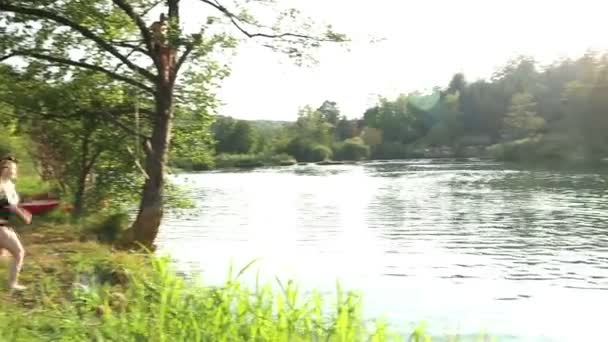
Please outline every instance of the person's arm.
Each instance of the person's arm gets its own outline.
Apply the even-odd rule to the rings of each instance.
[[[9,210],[17,215],[23,222],[27,224],[31,224],[32,218],[32,214],[28,211],[25,209],[21,208],[16,205],[9,205]]]
[[[9,203],[9,210],[17,215],[21,220],[27,224],[31,224],[32,216],[30,212],[18,206],[19,201],[19,197],[17,193],[13,183],[11,182],[7,184],[6,183],[4,191],[6,196]]]

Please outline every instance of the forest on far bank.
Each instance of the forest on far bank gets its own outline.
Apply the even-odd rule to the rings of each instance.
[[[565,59],[543,67],[529,57],[520,57],[510,61],[488,80],[468,81],[464,74],[455,74],[446,86],[435,88],[431,94],[414,93],[401,95],[394,99],[380,98],[375,106],[368,108],[359,118],[348,118],[342,114],[336,102],[327,100],[318,107],[306,106],[301,109],[295,122],[258,120],[250,121],[221,116],[216,118],[210,128],[214,139],[213,147],[219,166],[230,166],[230,162],[310,162],[327,160],[393,159],[427,157],[488,157],[512,161],[543,160],[591,161],[608,157],[608,84],[608,56],[592,53],[575,60]],[[204,169],[214,165],[199,165]]]

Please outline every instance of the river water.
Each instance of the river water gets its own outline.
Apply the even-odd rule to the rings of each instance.
[[[410,329],[416,322],[427,321],[435,334],[458,333],[465,337],[485,331],[503,341],[608,341],[608,330],[603,326],[608,302],[608,173],[601,169],[573,169],[522,168],[489,161],[410,160],[331,166],[306,165],[238,171],[221,171],[177,174],[173,181],[184,186],[195,201],[195,209],[169,213],[164,221],[157,241],[160,253],[170,253],[181,271],[199,273],[209,284],[224,281],[231,262],[237,270],[253,259],[260,258],[243,277],[243,281],[253,284],[257,276],[267,281],[295,279],[303,289],[319,289],[333,294],[337,280],[347,289],[360,290],[364,296],[364,313],[370,317],[386,317],[395,329]]]

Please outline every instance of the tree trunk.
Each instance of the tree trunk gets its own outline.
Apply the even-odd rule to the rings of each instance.
[[[84,196],[86,185],[87,176],[89,171],[88,166],[87,160],[89,153],[89,142],[92,132],[91,130],[87,130],[84,119],[83,120],[83,127],[86,130],[85,135],[82,139],[82,144],[80,153],[81,157],[80,164],[80,174],[79,174],[76,186],[76,191],[74,199],[72,216],[75,218],[81,217],[84,211]]]
[[[129,242],[133,242],[141,244],[145,247],[153,249],[153,244],[159,229],[163,215],[163,201],[165,177],[165,171],[168,155],[171,136],[171,130],[173,115],[172,101],[173,99],[173,83],[162,80],[158,86],[158,91],[156,97],[156,110],[151,139],[147,148],[145,167],[146,179],[144,186],[138,214],[132,228],[131,236],[128,237]]]
[[[173,100],[174,82],[177,74],[176,65],[177,49],[169,42],[157,42],[154,54],[154,60],[157,67],[158,75],[156,85],[155,102],[156,106],[151,138],[145,149],[146,153],[146,160],[144,169],[146,178],[143,189],[139,210],[137,217],[130,230],[125,237],[127,245],[139,244],[154,251],[154,242],[158,233],[163,215],[163,207],[165,180],[165,172],[170,146],[173,115]],[[179,0],[168,0],[169,12],[169,20],[174,24],[179,24],[178,11]]]
[[[101,149],[91,155],[90,160],[86,161],[86,153],[83,157],[84,162],[83,162],[78,181],[73,205],[73,218],[80,218],[84,214],[85,208],[85,199],[87,183],[87,178],[91,175],[91,171],[98,158],[101,155],[102,151]]]
[[[89,172],[82,170],[80,175],[79,175],[77,187],[74,199],[72,216],[75,218],[80,218],[84,212],[84,198],[86,183],[86,179]]]

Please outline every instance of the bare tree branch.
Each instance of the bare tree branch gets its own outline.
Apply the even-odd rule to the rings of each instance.
[[[100,157],[101,154],[107,150],[100,148],[93,153],[87,163],[85,160],[85,165],[83,169],[83,171],[87,174],[89,173],[96,162],[98,157]],[[120,140],[121,140],[125,139],[122,136]]]
[[[145,16],[146,14],[159,5],[165,1],[166,0],[159,0],[154,3],[148,8],[143,10],[143,11],[140,16],[141,17]]]
[[[149,93],[154,94],[156,90],[140,82],[125,76],[116,73],[112,71],[99,66],[86,63],[53,56],[45,55],[29,51],[15,51],[10,54],[5,56],[0,56],[0,62],[6,59],[16,56],[21,56],[30,57],[57,63],[64,65],[69,65],[91,70],[106,74],[112,78],[135,86]]]
[[[125,56],[128,58],[130,58],[135,52],[139,52],[149,55],[146,51],[142,49],[135,46],[134,46],[130,52]],[[116,73],[124,64],[123,63],[119,63],[114,69],[114,70],[112,71]]]
[[[252,33],[242,26],[243,20],[220,4],[218,1],[206,0],[199,0],[213,7],[221,12],[227,17],[229,18],[232,23],[238,30],[249,38],[256,38],[256,37],[273,39],[282,38],[289,38],[287,37],[306,39],[318,41],[325,41],[329,42],[334,40],[330,39],[327,39],[304,34],[294,33],[287,33],[271,34],[256,32]]]
[[[151,33],[148,28],[142,17],[137,14],[133,8],[127,1],[123,0],[112,0],[114,4],[115,4],[132,19],[139,29],[140,33],[143,38],[143,42],[144,42],[149,53],[148,55],[152,57],[152,50],[153,52],[152,43],[153,39]],[[158,68],[158,62],[156,58],[152,58],[154,62]]]
[[[8,112],[4,113],[4,114],[14,118],[19,119],[23,116],[19,114],[28,113],[33,114],[38,116],[46,120],[54,120],[58,122],[62,122],[59,120],[72,119],[77,118],[80,114],[60,115],[48,113],[44,113],[25,106],[13,103],[12,99],[0,98],[0,104],[5,104],[16,109],[12,113]],[[20,110],[20,113],[15,112]]]
[[[134,52],[138,52],[143,54],[147,56],[151,56],[150,52],[140,46],[136,45],[137,44],[132,44],[132,42],[126,41],[118,41],[112,43],[118,46],[131,49],[132,51],[129,53],[131,54]]]
[[[170,19],[173,18],[178,19],[179,17],[179,0],[167,0],[168,11],[168,15]]]
[[[134,129],[129,127],[121,122],[115,117],[110,112],[101,110],[99,113],[121,129],[130,134],[134,136],[137,136],[143,139],[150,139],[150,137],[148,136],[135,131]]]
[[[29,113],[37,116],[45,120],[54,121],[58,123],[64,123],[64,119],[73,119],[81,117],[84,115],[94,115],[106,118],[118,127],[127,133],[134,136],[138,136],[143,139],[150,139],[150,137],[135,131],[135,130],[120,122],[115,116],[131,113],[133,109],[125,107],[108,109],[101,109],[98,111],[87,110],[75,112],[69,115],[63,115],[55,113],[46,112],[44,113],[28,107],[15,104],[9,100],[0,98],[0,103],[5,103],[18,110],[23,114]],[[19,119],[23,117],[18,113],[6,113],[6,115]],[[140,108],[139,111],[144,112],[151,113],[150,110]]]
[[[126,149],[129,154],[133,157],[135,166],[138,168],[144,177],[144,178],[149,179],[149,176],[145,169],[141,164],[138,157],[134,151],[128,146],[126,146]]]
[[[69,27],[83,35],[85,37],[93,41],[103,49],[121,61],[132,70],[137,72],[152,81],[156,81],[156,76],[144,68],[136,65],[118,51],[114,46],[85,27],[69,19],[46,10],[12,5],[5,1],[0,1],[0,11],[4,11],[29,15],[50,20]],[[150,44],[149,38],[150,36],[148,32],[144,36],[146,44]],[[125,2],[122,0],[115,0],[115,2]]]
[[[194,48],[194,44],[193,43],[189,43],[186,47],[185,51],[181,55],[176,63],[175,69],[175,73],[174,78],[178,73],[184,63],[187,59]]]
[[[2,56],[0,56],[0,62],[2,62],[13,57],[18,56],[18,54],[13,52],[6,55]]]

